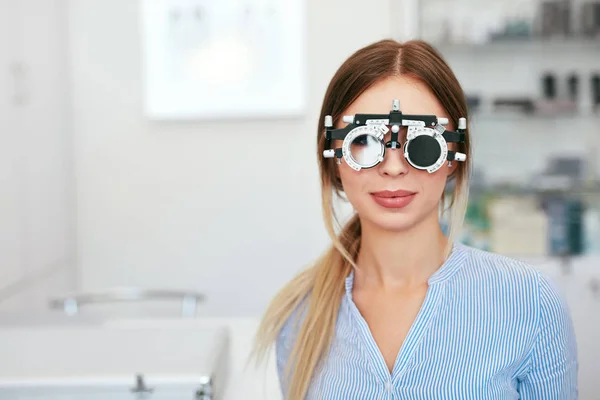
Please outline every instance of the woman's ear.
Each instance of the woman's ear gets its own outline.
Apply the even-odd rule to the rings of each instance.
[[[449,167],[447,163],[446,165],[447,167],[447,176],[450,177],[454,175],[456,171],[458,165],[458,161],[453,161]]]
[[[343,191],[343,188],[340,171],[340,164],[334,163],[334,170],[335,180],[336,182]]]

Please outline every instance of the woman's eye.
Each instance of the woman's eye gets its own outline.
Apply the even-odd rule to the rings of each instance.
[[[367,145],[368,141],[368,137],[365,135],[361,136],[360,136],[354,139],[352,143],[354,145]]]

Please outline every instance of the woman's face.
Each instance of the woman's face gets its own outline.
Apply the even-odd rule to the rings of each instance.
[[[346,196],[358,214],[363,224],[368,223],[389,231],[401,231],[406,230],[426,220],[437,221],[438,207],[448,176],[455,167],[456,161],[451,168],[446,163],[437,171],[431,174],[426,171],[418,170],[411,166],[404,157],[402,149],[386,148],[384,160],[373,168],[356,171],[351,168],[342,160],[342,164],[337,165],[339,174]],[[446,112],[431,91],[420,81],[409,77],[404,76],[390,78],[376,83],[359,97],[344,111],[343,115],[352,115],[362,113],[371,113],[386,114],[390,112],[393,99],[399,99],[401,111],[405,114],[426,114],[449,118]],[[399,134],[399,142],[404,145],[406,134],[406,127]],[[387,192],[402,191],[399,195],[391,198]],[[384,137],[386,142],[390,140],[391,132]],[[343,141],[336,141],[336,147],[341,147]],[[344,127],[341,118],[337,128]],[[455,129],[450,124],[446,129]]]

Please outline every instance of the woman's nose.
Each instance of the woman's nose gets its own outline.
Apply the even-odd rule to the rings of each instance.
[[[379,172],[384,175],[392,176],[396,176],[406,174],[409,167],[404,155],[403,147],[399,146],[396,148],[386,148],[383,161],[379,164]]]

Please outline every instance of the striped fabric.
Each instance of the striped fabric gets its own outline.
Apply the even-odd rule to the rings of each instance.
[[[420,311],[399,352],[392,374],[388,369],[366,323],[352,299],[353,273],[346,278],[346,293],[341,302],[334,340],[322,369],[315,373],[307,398],[323,400],[428,399],[519,399],[528,400],[577,399],[577,349],[569,310],[561,294],[548,278],[533,268],[516,260],[456,243],[450,256],[438,271],[430,277],[428,292]],[[289,318],[276,341],[276,357],[281,387],[284,394],[289,380],[284,377],[284,368],[290,354],[296,332]]]

